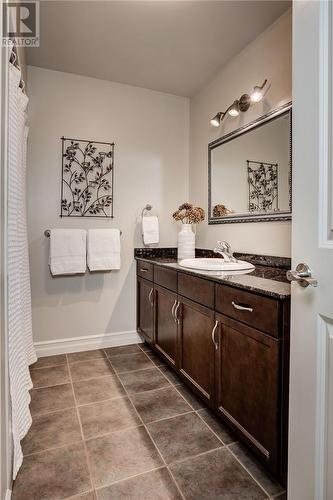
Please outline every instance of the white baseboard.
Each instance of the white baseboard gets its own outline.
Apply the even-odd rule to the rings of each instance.
[[[4,500],[11,500],[12,490],[8,489],[6,491]]]
[[[34,344],[36,351],[38,357],[74,352],[84,351],[110,347],[120,346],[143,342],[143,341],[136,331],[123,331],[125,332],[108,333],[81,337],[77,337],[40,342],[35,342]]]

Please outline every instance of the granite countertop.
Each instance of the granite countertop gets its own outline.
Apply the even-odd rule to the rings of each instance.
[[[196,276],[212,280],[212,281],[259,293],[259,294],[272,297],[280,300],[284,300],[290,297],[290,284],[286,278],[286,270],[288,267],[288,262],[283,262],[280,267],[276,265],[274,261],[268,262],[274,265],[257,265],[258,256],[250,256],[242,253],[242,259],[251,262],[255,265],[255,269],[250,272],[226,272],[206,271],[184,268],[179,265],[173,252],[156,252],[149,253],[141,251],[146,249],[136,249],[135,254],[135,258],[141,260]]]

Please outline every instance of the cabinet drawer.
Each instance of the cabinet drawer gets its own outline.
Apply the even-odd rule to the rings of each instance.
[[[137,272],[138,276],[140,276],[146,279],[153,281],[153,271],[154,267],[153,264],[143,261],[139,260],[137,262]]]
[[[166,269],[166,268],[155,265],[154,268],[154,281],[155,283],[173,291],[177,292],[177,271],[170,269]]]
[[[214,283],[204,279],[188,275],[180,272],[178,275],[178,293],[183,296],[195,301],[210,308],[214,308]]]
[[[245,291],[222,285],[216,285],[216,310],[221,313],[247,324],[276,337],[279,335],[278,330],[279,305],[278,301]]]

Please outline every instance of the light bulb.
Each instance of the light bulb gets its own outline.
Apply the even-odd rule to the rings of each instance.
[[[255,86],[253,91],[251,95],[251,101],[257,103],[261,101],[263,97],[263,95],[262,91],[259,87]]]
[[[217,127],[219,127],[222,121],[223,117],[225,113],[219,112],[211,119],[211,121],[210,122],[212,126]]]
[[[239,114],[239,103],[236,99],[232,105],[228,110],[228,114],[233,117],[237,117]]]
[[[263,90],[267,83],[267,79],[266,78],[261,86],[256,85],[255,87],[254,85],[253,91],[251,95],[251,101],[255,103],[256,103],[260,102],[263,98],[264,96],[264,92]]]

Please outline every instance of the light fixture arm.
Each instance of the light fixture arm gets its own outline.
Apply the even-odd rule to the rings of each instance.
[[[261,91],[265,86],[267,82],[267,80],[266,78],[261,86],[258,86],[258,87]]]

